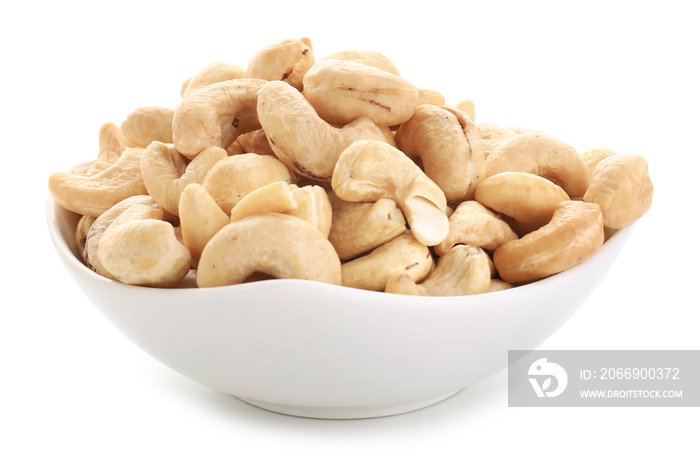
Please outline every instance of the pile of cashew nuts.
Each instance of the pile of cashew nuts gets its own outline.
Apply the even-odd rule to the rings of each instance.
[[[223,286],[269,278],[296,278],[389,293],[438,296],[486,293],[528,283],[562,272],[590,258],[614,231],[631,225],[649,209],[654,189],[642,156],[599,148],[581,154],[570,145],[542,132],[476,121],[471,99],[448,105],[440,92],[419,88],[400,75],[394,64],[379,52],[363,50],[340,51],[316,61],[309,38],[275,42],[254,53],[246,68],[215,61],[182,84],[177,108],[138,107],[119,125],[107,122],[100,128],[98,156],[88,164],[49,176],[49,190],[59,205],[80,215],[75,239],[86,265],[101,275],[127,284],[158,287],[183,287],[188,278],[197,287]]]

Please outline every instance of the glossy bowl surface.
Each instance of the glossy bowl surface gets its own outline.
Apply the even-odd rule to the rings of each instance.
[[[260,407],[285,414],[319,418],[365,418],[403,413],[430,405],[506,368],[508,350],[534,350],[560,328],[583,303],[603,278],[631,233],[632,227],[616,232],[591,259],[558,275],[528,285],[487,294],[457,297],[421,297],[385,294],[302,280],[270,280],[213,288],[158,289],[120,284],[92,272],[79,259],[73,236],[79,217],[48,200],[47,205],[48,228],[58,254],[73,279],[100,312],[134,343],[163,364],[196,381]]]

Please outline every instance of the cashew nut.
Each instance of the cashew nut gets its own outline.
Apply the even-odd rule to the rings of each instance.
[[[581,155],[588,168],[589,174],[592,177],[594,171],[599,162],[608,157],[616,154],[613,150],[606,148],[599,148],[597,149],[593,149],[583,153]]]
[[[472,121],[476,121],[475,116],[475,105],[474,101],[469,99],[464,99],[466,100],[462,100],[455,104],[456,108],[467,113]]]
[[[384,71],[398,76],[400,73],[392,61],[387,57],[379,52],[371,50],[344,50],[327,55],[321,60],[334,59],[359,63],[377,68]]]
[[[443,255],[453,248],[456,244],[464,244],[482,248],[489,251],[493,251],[507,242],[518,238],[511,228],[504,220],[477,201],[472,200],[463,202],[458,206],[449,218],[449,232],[444,240],[435,246],[435,252],[439,255]]]
[[[368,140],[362,140],[353,143],[341,153],[332,177],[332,189],[340,199],[352,202],[370,202],[385,198],[393,199],[402,211],[414,236],[422,243],[429,246],[442,242],[449,232],[449,222],[446,213],[446,201],[444,193],[424,172],[401,151],[384,142]]]
[[[275,213],[266,213],[250,216],[226,225],[214,235],[204,248],[198,265],[197,284],[200,288],[241,283],[254,272],[260,272],[279,278],[305,279],[335,284],[341,284],[341,267],[340,260],[329,241],[315,228],[307,222],[291,215]]]
[[[406,222],[395,201],[383,197],[375,202],[347,202],[339,198],[332,191],[328,194],[332,208],[332,220],[329,237],[341,260],[349,260],[373,249],[393,239],[406,231]]]
[[[227,157],[227,151],[221,148],[212,146],[204,150],[191,162],[183,157],[174,149],[174,145],[155,141],[148,146],[143,152],[140,163],[141,174],[148,192],[165,210],[177,216],[180,196],[185,186],[191,183],[202,183],[206,175],[215,164]]]
[[[429,248],[419,242],[410,234],[402,234],[378,247],[368,254],[342,264],[342,285],[350,287],[378,291],[384,290],[388,280],[393,275],[405,272],[414,282],[423,280],[433,268],[434,262]]]
[[[228,215],[220,208],[204,187],[196,183],[192,183],[185,186],[179,199],[179,212],[181,231],[183,242],[191,254],[192,266],[197,267],[202,251],[207,243],[217,231],[230,222]]]
[[[216,83],[234,79],[246,78],[246,70],[239,66],[233,64],[222,62],[212,62],[201,70],[194,76],[186,80],[181,87],[181,98],[184,98],[206,86]]]
[[[501,279],[512,284],[529,282],[544,278],[566,270],[588,259],[601,247],[604,241],[604,230],[601,210],[597,204],[578,201],[564,201],[554,214],[550,222],[541,228],[528,234],[517,240],[507,242],[494,252],[493,261]]]
[[[83,176],[68,172],[55,172],[49,178],[48,187],[56,202],[63,207],[78,214],[97,217],[121,200],[136,195],[147,193],[140,171],[140,160],[143,149],[139,148],[129,148],[123,152],[119,159],[105,169],[89,176]]]
[[[542,133],[526,132],[510,138],[499,145],[486,160],[486,178],[502,172],[511,171],[526,172],[539,175],[548,179],[561,186],[571,198],[581,198],[586,191],[589,183],[588,168],[579,154],[574,148],[562,141]]]
[[[554,212],[559,206],[562,201],[571,200],[561,187],[545,178],[534,174],[519,172],[502,172],[486,179],[480,183],[476,190],[475,195],[476,200],[485,206],[495,211],[512,218],[519,223],[517,228],[519,233],[531,232],[547,224],[551,219]]]
[[[386,283],[386,292],[390,293],[414,295],[443,296],[471,295],[489,292],[491,281],[488,255],[480,248],[468,245],[457,245],[440,257],[435,268],[421,284],[417,284],[407,273],[393,274]]]
[[[178,241],[172,224],[157,218],[153,218],[154,210],[146,205],[135,205],[128,208],[108,226],[102,235],[98,249],[99,260],[107,271],[122,283],[158,287],[171,287],[180,282],[187,274],[191,265],[191,258],[188,249]]]
[[[85,263],[92,269],[99,274],[110,279],[115,279],[101,264],[98,253],[99,243],[104,232],[111,223],[125,211],[132,206],[137,205],[144,205],[149,207],[155,211],[153,218],[162,218],[162,210],[152,197],[145,195],[136,195],[127,198],[119,202],[96,218],[87,232],[85,240],[85,246],[83,249],[83,258]]]
[[[503,142],[517,135],[518,133],[511,129],[490,123],[479,123],[477,127],[482,144],[485,159],[487,159],[497,146]]]
[[[255,53],[249,61],[247,69],[247,77],[271,81],[276,80],[285,81],[298,90],[302,90],[302,80],[309,69],[314,63],[313,47],[311,41],[307,38],[299,39],[285,39],[266,46]]]
[[[241,153],[255,153],[261,155],[275,155],[275,153],[272,149],[263,129],[258,129],[242,135],[237,138],[236,141],[241,147]]]
[[[280,81],[270,81],[262,87],[259,94],[257,110],[261,125],[268,139],[270,146],[280,160],[296,173],[314,180],[323,181],[330,180],[340,153],[355,140],[365,139],[385,140],[385,131],[381,129],[368,118],[360,118],[341,128],[335,128],[319,117],[313,108],[301,93],[288,84]]]
[[[213,165],[204,178],[201,184],[212,196],[223,211],[228,212],[248,193],[262,186],[278,181],[292,182],[292,177],[286,165],[276,158],[269,155],[260,155],[252,153],[245,153],[224,158]]]
[[[401,77],[374,67],[356,62],[333,59],[326,59],[318,62],[308,70],[303,81],[303,93],[321,118],[334,125],[345,125],[361,117],[368,117],[379,126],[390,126],[397,125],[409,119],[418,102],[419,94],[418,88]]]
[[[177,108],[172,120],[173,141],[177,151],[188,158],[193,158],[210,145],[227,149],[240,135],[260,128],[256,108],[259,89],[265,84],[264,80],[243,78],[214,83],[203,88],[184,99]]]
[[[448,203],[458,203],[467,198],[473,198],[474,190],[485,174],[484,160],[477,129],[466,113],[451,107],[428,105],[416,106],[413,116],[400,126],[395,136],[397,147],[409,157],[417,156],[421,158],[424,171],[444,192]]]
[[[440,93],[436,91],[428,89],[419,89],[419,97],[416,106],[427,104],[439,106],[445,105],[445,100],[444,96]]]
[[[144,106],[136,109],[127,116],[126,120],[121,123],[120,129],[127,146],[143,148],[147,147],[151,142],[156,141],[167,143],[173,143],[173,138],[172,125],[175,109],[156,106]]]
[[[621,229],[632,224],[650,209],[654,187],[649,176],[647,161],[641,156],[636,154],[621,154],[608,156],[597,164],[594,170],[589,188],[583,197],[584,201],[598,204],[602,212],[604,225],[609,228],[616,229]]]
[[[113,164],[127,148],[125,144],[120,130],[118,126],[111,122],[101,125],[99,132],[99,146],[97,158],[92,163],[73,168],[68,172],[84,176],[90,176],[104,170]]]
[[[81,255],[85,253],[85,246],[88,233],[90,228],[94,222],[96,218],[91,216],[87,216],[83,215],[79,220],[76,227],[75,236],[75,243]],[[86,265],[88,263],[85,261]]]
[[[332,221],[332,209],[330,201],[326,192],[321,186],[315,185],[298,186],[290,183],[289,187],[294,197],[297,207],[289,211],[290,214],[299,218],[307,222],[316,228],[325,238],[329,237]]]

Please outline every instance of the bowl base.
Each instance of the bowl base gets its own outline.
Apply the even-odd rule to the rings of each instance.
[[[259,408],[277,413],[293,416],[320,419],[360,419],[382,417],[406,413],[420,409],[440,402],[447,399],[461,391],[459,390],[447,394],[429,398],[409,402],[376,406],[364,407],[309,407],[278,404],[237,397],[241,400],[249,404]]]

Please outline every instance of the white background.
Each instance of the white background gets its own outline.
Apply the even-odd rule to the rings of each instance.
[[[97,312],[67,275],[50,244],[44,214],[48,175],[96,156],[98,128],[106,121],[120,123],[133,108],[145,105],[176,106],[182,81],[213,61],[227,61],[244,67],[256,49],[285,37],[311,37],[317,58],[343,49],[375,49],[392,58],[404,77],[419,86],[441,91],[451,104],[468,97],[476,102],[476,121],[536,128],[573,144],[581,152],[600,146],[645,155],[656,188],[652,209],[639,221],[624,251],[598,290],[569,322],[541,347],[552,349],[700,349],[696,225],[699,163],[700,41],[694,1],[462,2],[210,2],[42,2],[2,7],[0,34],[2,51],[1,158],[3,278],[0,326],[0,464],[74,463],[85,464],[277,463],[294,459],[311,463],[504,463],[548,463],[556,457],[567,463],[698,463],[699,408],[508,408],[506,372],[472,386],[445,402],[410,414],[371,420],[325,421],[289,417],[263,411],[195,383],[166,368],[132,345]]]

